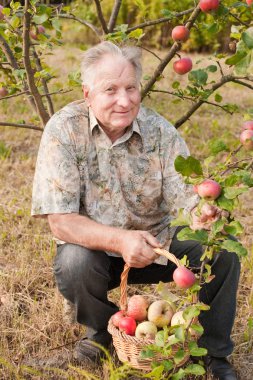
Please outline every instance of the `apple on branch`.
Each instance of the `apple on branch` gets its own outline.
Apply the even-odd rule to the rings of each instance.
[[[138,338],[143,339],[143,338],[150,339],[154,339],[157,332],[157,327],[153,322],[149,321],[144,321],[138,324],[135,332],[135,336]]]
[[[147,315],[147,309],[149,304],[145,298],[141,295],[133,295],[129,300],[128,302],[127,313],[128,316],[133,318],[137,321],[143,321],[146,319]]]
[[[43,25],[39,25],[34,29],[30,30],[30,37],[35,40],[38,40],[38,36],[41,34],[44,34],[45,32],[45,27]]]
[[[253,150],[253,130],[249,129],[246,129],[241,132],[240,137],[241,144],[243,145],[245,149],[249,150]]]
[[[222,188],[221,187],[216,181],[209,179],[205,179],[201,184],[197,185],[196,184],[197,190],[197,192],[200,197],[203,198],[210,200],[214,200],[220,196]]]
[[[250,6],[253,4],[253,0],[246,0],[247,5]]]
[[[189,36],[190,32],[189,29],[182,25],[177,25],[179,26],[174,27],[171,35],[173,40],[177,42],[183,42],[187,40]]]
[[[165,326],[170,325],[169,324],[174,313],[173,307],[170,304],[170,303],[165,300],[157,300],[152,303],[149,307],[148,312],[148,319],[149,321],[154,323],[156,326],[161,328]]]
[[[1,4],[0,7],[0,20],[3,20],[5,16],[2,11],[4,8]]]
[[[2,98],[8,95],[8,91],[6,87],[0,87],[0,98]]]
[[[200,0],[199,5],[200,9],[204,12],[206,13],[210,12],[214,10],[217,10],[219,6],[219,0]]]
[[[176,73],[181,75],[185,74],[190,71],[191,71],[192,67],[192,60],[190,58],[186,58],[186,57],[178,60],[173,63],[173,68]]]
[[[177,286],[184,289],[190,288],[196,282],[196,278],[194,274],[194,273],[184,266],[178,266],[173,273],[173,279]]]
[[[253,121],[247,121],[243,124],[242,129],[245,130],[253,130]]]

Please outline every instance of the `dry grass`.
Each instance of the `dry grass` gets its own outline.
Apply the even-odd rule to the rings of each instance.
[[[6,146],[11,148],[10,156],[0,161],[0,237],[0,353],[0,376],[1,380],[18,379],[91,379],[92,374],[102,379],[124,379],[123,374],[113,377],[109,376],[113,371],[108,363],[102,368],[86,368],[90,374],[85,374],[85,368],[79,374],[80,368],[72,361],[71,354],[73,345],[83,333],[83,328],[75,324],[69,324],[64,318],[62,299],[56,288],[52,272],[52,261],[55,249],[46,221],[30,217],[31,188],[37,151],[40,138],[39,132],[10,128],[0,128],[0,139]],[[245,227],[243,240],[250,252],[249,257],[243,261],[242,273],[238,295],[238,310],[233,335],[235,343],[235,350],[231,358],[239,374],[241,380],[252,380],[253,368],[253,292],[252,288],[253,276],[253,239],[253,214],[252,191],[243,197],[241,205],[236,214]],[[181,130],[194,154],[200,157],[206,153],[206,141],[218,134],[228,141],[234,136],[238,136],[242,115],[238,114],[231,116],[219,109],[203,106]],[[152,99],[147,99],[146,104],[153,106],[170,120],[175,121],[186,109],[185,103],[173,104],[171,96],[161,95],[152,95]],[[26,104],[20,100],[7,103],[3,100],[0,104],[0,110],[3,119],[16,121],[24,118],[28,122],[34,120]],[[220,91],[226,100],[237,103],[243,113],[252,103],[252,91],[233,85],[228,85]],[[64,65],[56,65],[59,74],[64,81],[69,68],[78,68],[78,62],[76,57],[80,52],[73,47],[65,53],[62,49],[57,52],[57,61],[64,61]],[[76,90],[56,100],[57,108],[82,95],[80,91]],[[168,69],[166,78],[161,82],[161,88],[168,89],[173,75]],[[150,57],[145,62],[146,72],[150,72],[156,58]],[[138,379],[137,375],[128,375],[128,379]],[[55,56],[51,56],[50,60],[53,65],[56,61]],[[50,371],[45,367],[58,368]],[[117,292],[113,292],[112,297],[117,297]],[[25,371],[23,365],[30,365]],[[75,368],[67,368],[70,363]],[[194,56],[195,61],[200,57]]]

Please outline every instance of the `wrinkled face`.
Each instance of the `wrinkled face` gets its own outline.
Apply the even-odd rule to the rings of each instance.
[[[99,63],[96,68],[96,73],[92,88],[90,89],[85,86],[83,88],[84,95],[87,104],[92,110],[100,125],[111,139],[114,140],[124,134],[125,130],[133,121],[137,115],[139,110],[141,98],[140,96],[139,83],[137,82],[135,69],[132,64],[122,57],[106,55]]]

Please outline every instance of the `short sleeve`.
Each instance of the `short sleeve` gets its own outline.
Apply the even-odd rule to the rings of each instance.
[[[66,213],[79,212],[80,202],[80,178],[76,156],[76,149],[74,141],[71,137],[72,135],[71,118],[65,118],[56,114],[48,122],[43,133],[38,153],[33,184],[32,203],[31,215],[44,215],[58,213]]]
[[[189,156],[189,150],[185,142],[176,129],[171,125],[166,128],[170,130],[164,133],[162,140],[162,150],[163,180],[163,196],[165,201],[169,207],[170,213],[173,217],[177,216],[179,209],[183,208],[186,212],[192,209],[198,202],[198,195],[193,190],[193,186],[185,184],[182,176],[175,170],[174,163],[175,160],[178,155],[185,157]]]

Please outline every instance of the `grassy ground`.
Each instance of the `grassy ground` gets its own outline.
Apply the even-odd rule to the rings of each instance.
[[[1,380],[18,379],[92,379],[94,375],[99,379],[124,379],[123,374],[115,374],[122,369],[116,361],[107,362],[102,368],[78,367],[71,357],[73,345],[81,336],[84,330],[81,326],[69,322],[64,316],[63,301],[56,288],[52,272],[52,264],[55,248],[46,220],[30,218],[31,189],[36,158],[41,132],[5,127],[0,127],[0,210],[0,376]],[[245,227],[242,240],[249,250],[249,257],[243,260],[240,287],[238,294],[238,309],[233,334],[235,349],[231,359],[237,370],[241,380],[252,380],[253,366],[253,287],[253,214],[252,191],[242,198],[236,214]],[[235,85],[228,85],[220,90],[224,100],[236,103],[240,108],[242,114],[227,115],[219,108],[205,105],[180,129],[195,156],[205,157],[207,140],[218,135],[223,137],[229,144],[239,133],[243,114],[252,103],[253,99],[252,91]],[[183,114],[190,105],[185,102],[174,104],[171,95],[153,95],[144,101],[173,122]],[[62,81],[66,81],[68,70],[78,69],[78,63],[80,52],[77,48],[70,47],[66,50],[59,49],[55,55],[49,56],[47,62],[54,65]],[[24,100],[11,99],[13,101],[0,101],[1,119],[10,121],[25,120],[29,123],[34,118]],[[82,96],[79,89],[64,95],[55,97],[56,109],[71,101]],[[155,57],[145,54],[145,73],[150,73],[156,61]],[[166,77],[159,86],[164,89],[170,89],[173,75],[171,70],[167,70]],[[131,374],[128,379],[135,379],[139,376]],[[119,293],[115,292],[110,297],[117,298]],[[192,56],[195,62],[202,57]]]

